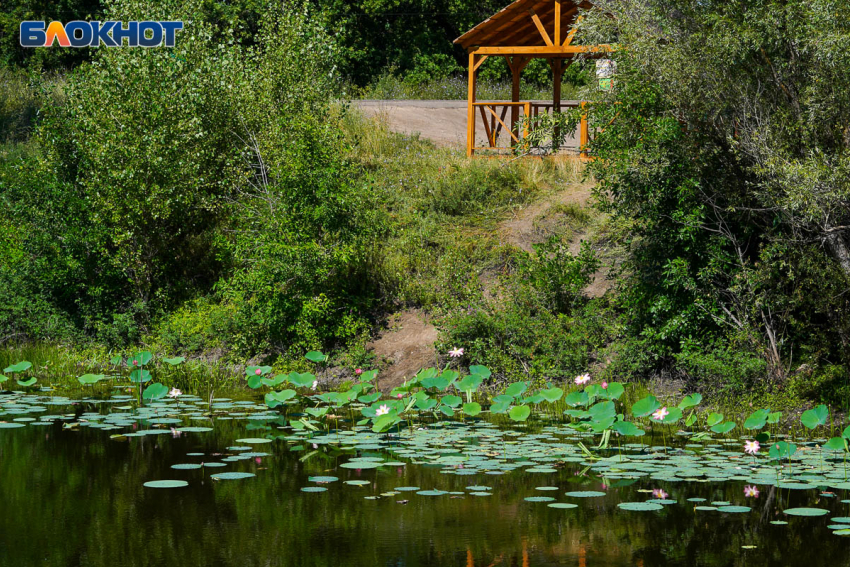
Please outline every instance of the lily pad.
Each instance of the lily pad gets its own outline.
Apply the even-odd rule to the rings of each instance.
[[[582,498],[595,497],[599,497],[606,496],[606,492],[592,491],[574,491],[570,492],[566,492],[564,496]]]
[[[155,488],[177,488],[184,487],[188,486],[188,482],[180,480],[159,480],[155,481],[149,481],[144,483],[144,487]]]
[[[661,504],[646,502],[626,502],[617,504],[619,509],[630,511],[655,511],[663,509],[663,506]]]
[[[797,508],[792,508],[784,510],[784,513],[788,515],[797,516],[814,517],[821,516],[829,514],[829,511],[825,509],[804,507]]]
[[[257,476],[253,473],[243,472],[226,472],[224,473],[218,473],[211,475],[211,478],[218,480],[235,480],[249,478]]]

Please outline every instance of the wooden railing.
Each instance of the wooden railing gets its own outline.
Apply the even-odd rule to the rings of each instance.
[[[501,101],[472,102],[473,110],[477,109],[477,113],[481,119],[488,146],[475,146],[475,130],[478,117],[473,120],[471,135],[473,140],[473,150],[510,150],[521,144],[523,139],[528,138],[528,120],[521,121],[523,125],[522,132],[515,131],[507,124],[508,109],[517,108],[521,117],[535,118],[542,112],[548,113],[554,110],[555,106],[553,102],[521,101],[517,102]],[[579,152],[582,157],[586,157],[586,147],[589,140],[587,118],[583,114],[579,128]],[[572,108],[585,108],[585,102],[565,102],[560,105],[561,109]]]

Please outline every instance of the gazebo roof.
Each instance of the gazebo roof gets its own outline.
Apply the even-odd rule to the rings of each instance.
[[[453,42],[468,50],[478,47],[551,47],[556,41],[556,35],[560,35],[560,42],[564,42],[563,30],[569,29],[575,22],[579,8],[591,8],[593,3],[582,0],[575,2],[568,0],[517,0],[474,27]],[[556,4],[560,4],[560,26],[556,26]]]

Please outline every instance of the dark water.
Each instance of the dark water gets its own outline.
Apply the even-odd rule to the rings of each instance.
[[[337,466],[351,457],[324,447],[296,451],[284,440],[253,447],[271,456],[231,463],[219,469],[173,470],[171,464],[218,461],[237,438],[258,436],[239,421],[218,421],[214,431],[110,440],[109,433],[85,428],[63,429],[61,424],[0,430],[0,565],[5,566],[412,566],[723,566],[850,566],[850,538],[831,534],[829,516],[850,516],[847,491],[835,491],[835,498],[819,496],[817,491],[762,487],[758,498],[744,498],[742,482],[667,483],[662,486],[674,503],[657,512],[628,512],[617,508],[617,503],[652,498],[638,489],[657,488],[660,484],[647,479],[619,488],[607,486],[578,464],[569,464],[548,475],[517,470],[500,476],[442,474],[439,467],[411,464],[358,471]],[[687,498],[696,496],[752,506],[752,512],[741,514],[696,511]],[[373,500],[366,499],[405,485],[466,493],[462,495],[423,496],[410,491]],[[794,506],[816,506],[832,510],[824,517],[785,518],[780,510]],[[301,492],[314,474],[339,477],[321,493]],[[553,509],[545,503],[524,501],[528,496],[549,496],[579,505],[573,509]],[[189,480],[187,488],[157,489],[143,487],[143,482],[160,479]],[[209,475],[224,471],[256,472],[257,477],[233,481],[214,481]],[[602,490],[605,497],[568,499],[564,491]],[[492,496],[470,496],[466,487],[473,485],[491,486]],[[369,480],[366,486],[344,485],[343,480]],[[558,486],[557,492],[534,490],[541,485]],[[776,519],[788,520],[788,525],[770,525]],[[206,453],[201,457],[188,457],[191,452]]]

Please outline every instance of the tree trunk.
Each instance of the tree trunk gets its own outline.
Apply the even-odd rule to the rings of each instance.
[[[842,236],[840,231],[827,232],[826,240],[841,268],[847,278],[850,279],[850,249]]]

